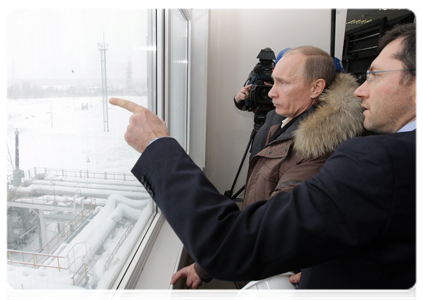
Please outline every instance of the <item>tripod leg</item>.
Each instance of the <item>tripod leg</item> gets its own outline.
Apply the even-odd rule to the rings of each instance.
[[[225,191],[224,195],[232,199],[234,199],[232,196],[234,188],[240,173],[244,162],[247,155],[252,146],[254,139],[255,135],[257,131],[256,129],[253,129],[252,134],[251,132],[250,138],[248,144],[246,148],[242,159],[236,175],[234,181],[230,190]],[[240,194],[244,188],[242,188],[242,190],[237,193],[236,196]]]

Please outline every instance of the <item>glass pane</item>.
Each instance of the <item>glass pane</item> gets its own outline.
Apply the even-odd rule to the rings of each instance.
[[[135,243],[156,210],[152,200],[130,171],[140,155],[123,140],[131,112],[107,104],[108,97],[117,97],[127,99],[148,107],[154,102],[147,100],[147,52],[156,47],[148,45],[149,19],[148,10],[16,10],[8,17],[8,77],[7,104],[8,190],[7,233],[8,281],[11,287],[18,289],[75,288],[108,288],[123,266]]]
[[[188,83],[188,22],[179,10],[170,10],[170,73],[169,114],[169,125],[170,135],[177,139],[180,144],[186,149],[187,117],[187,111],[188,95],[187,91]]]

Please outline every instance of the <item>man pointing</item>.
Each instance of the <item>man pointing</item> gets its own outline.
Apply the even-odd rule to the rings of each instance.
[[[130,118],[130,123],[127,128],[127,131],[124,137],[128,144],[140,153],[142,153],[147,146],[150,140],[160,137],[170,136],[169,135],[165,122],[149,110],[128,100],[112,98],[108,101],[114,105],[124,108],[133,113],[133,114]]]
[[[167,138],[168,132],[165,123],[149,110],[126,100],[111,98],[110,103],[127,109],[133,113],[125,137],[129,145],[143,154],[131,171],[148,190],[168,221],[195,261],[212,277],[224,280],[257,280],[300,268],[302,272],[299,288],[364,289],[409,289],[416,283],[416,152],[415,135],[416,129],[415,24],[407,24],[394,28],[381,39],[380,52],[367,73],[367,80],[354,94],[363,100],[364,126],[380,135],[354,138],[342,143],[313,179],[299,184],[290,193],[279,193],[268,201],[257,201],[241,211],[232,200],[220,194],[173,138]]]

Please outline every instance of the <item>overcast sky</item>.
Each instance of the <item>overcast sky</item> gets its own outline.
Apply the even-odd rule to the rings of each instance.
[[[87,80],[101,76],[100,52],[97,44],[103,41],[103,35],[110,48],[106,53],[108,77],[109,79],[126,77],[128,61],[132,61],[133,77],[139,77],[145,73],[146,67],[145,53],[147,40],[147,10],[95,10],[87,9],[83,10],[61,9],[29,9],[27,10],[15,10],[9,14],[7,22],[7,74],[9,80],[14,79],[45,78],[82,79]]]

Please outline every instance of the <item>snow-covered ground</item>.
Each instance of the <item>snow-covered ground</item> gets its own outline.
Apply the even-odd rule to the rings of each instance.
[[[15,130],[19,130],[19,145],[20,163],[19,168],[25,172],[26,179],[33,168],[43,168],[97,171],[112,173],[129,173],[139,156],[137,152],[127,145],[123,138],[131,112],[108,105],[109,132],[104,131],[103,112],[103,105],[101,97],[21,99],[7,101],[7,144],[14,164],[15,162]],[[16,289],[69,289],[75,287],[72,278],[74,269],[82,265],[82,261],[95,257],[95,264],[90,265],[90,274],[86,288],[106,288],[109,280],[115,274],[133,246],[134,240],[142,230],[153,209],[151,200],[143,192],[138,200],[126,199],[118,194],[104,196],[103,207],[97,207],[94,217],[69,244],[64,244],[53,254],[67,258],[60,262],[61,268],[69,269],[23,267],[17,264],[7,266],[9,286]],[[145,106],[147,101],[145,97],[118,96]],[[56,266],[57,262],[52,258],[45,263]],[[122,244],[117,253],[115,249],[117,244]],[[78,280],[84,283],[86,279],[79,276]],[[22,249],[29,252],[35,249]]]
[[[104,131],[103,112],[103,105],[101,97],[80,97],[78,98],[52,98],[7,100],[7,143],[13,160],[15,151],[15,130],[19,130],[20,169],[24,171],[36,167],[67,169],[85,169],[128,173],[140,155],[125,143],[123,138],[131,113],[123,109],[108,104],[109,132]],[[145,106],[147,105],[146,97],[123,96],[124,98]],[[85,104],[87,109],[80,108]]]

